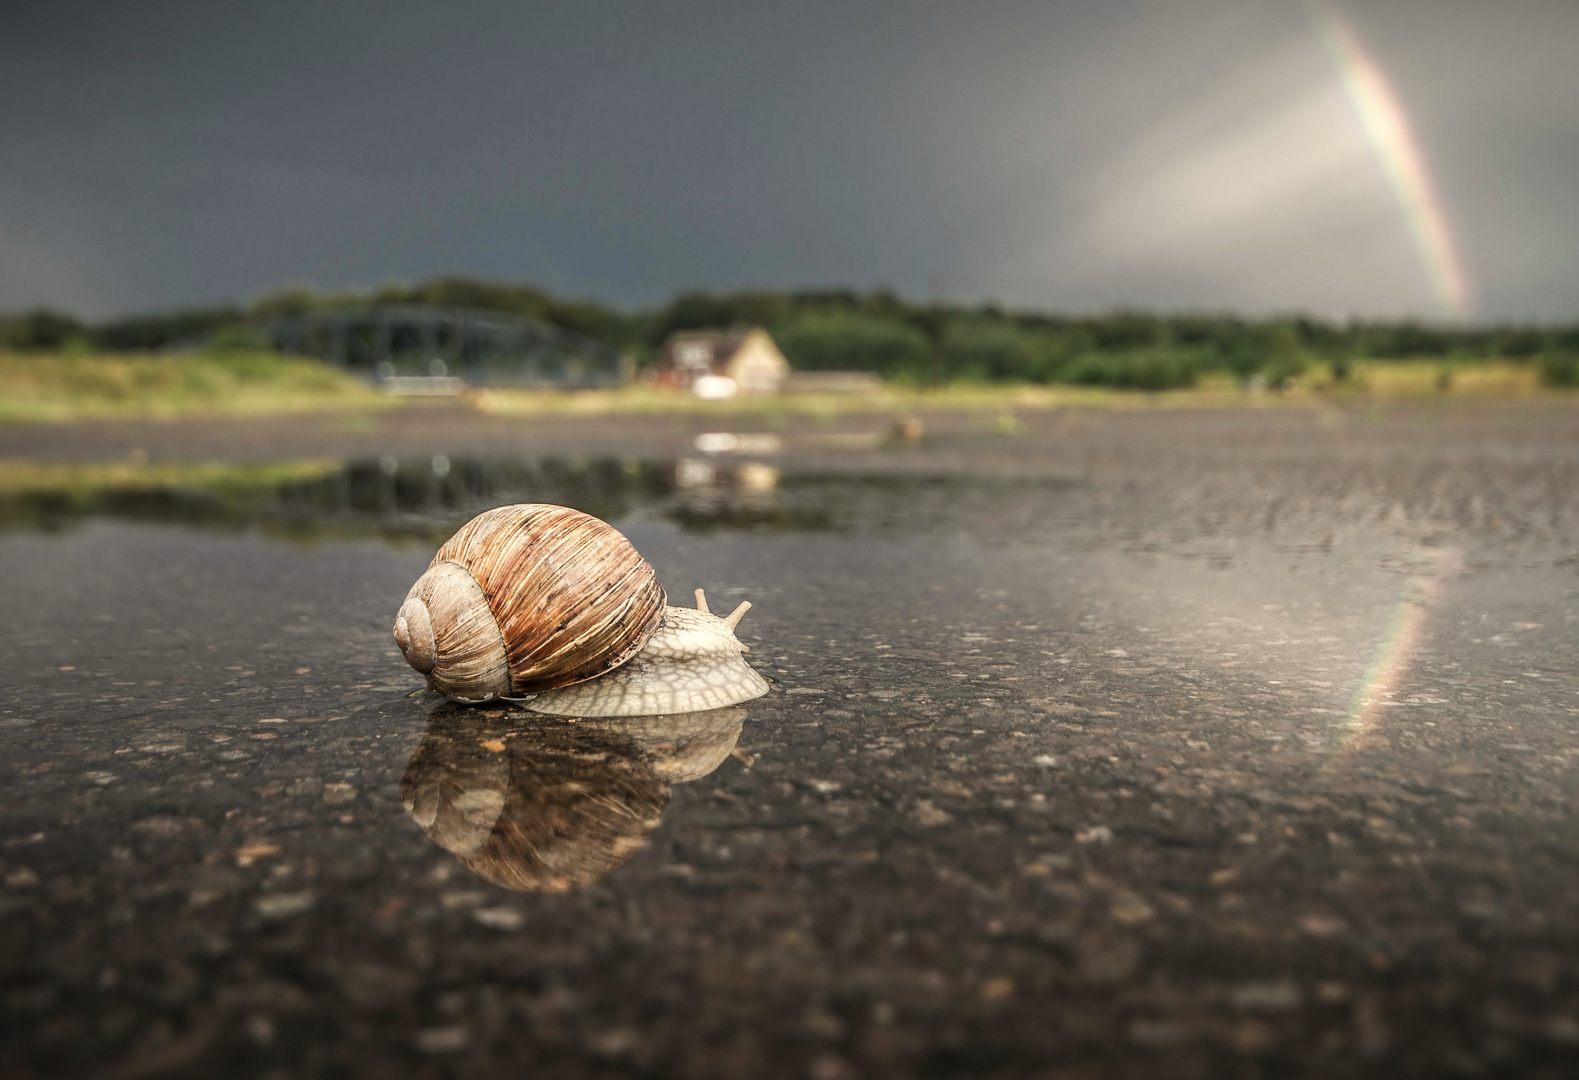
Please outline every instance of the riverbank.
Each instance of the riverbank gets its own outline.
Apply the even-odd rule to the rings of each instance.
[[[229,351],[158,354],[0,354],[0,423],[72,422],[108,418],[178,419],[192,417],[281,415],[330,411],[382,409],[398,404],[366,381],[314,360],[259,351]]]
[[[1310,407],[1314,405],[1423,399],[1528,398],[1579,399],[1578,393],[1545,385],[1535,365],[1506,362],[1449,365],[1422,361],[1372,361],[1358,363],[1340,380],[1327,367],[1316,367],[1276,389],[1254,382],[1247,384],[1223,374],[1206,375],[1194,387],[1153,392],[1100,386],[961,383],[925,389],[893,384],[865,393],[800,393],[705,401],[690,396],[635,386],[611,390],[571,392],[521,389],[478,389],[466,397],[475,410],[489,415],[524,416],[679,414],[703,416],[837,416],[869,412],[916,413],[937,410],[1005,411],[1074,408],[1130,409]]]
[[[1370,361],[1357,363],[1339,380],[1326,367],[1316,367],[1276,388],[1211,374],[1191,388],[1152,392],[1098,386],[959,384],[924,389],[895,384],[859,393],[796,393],[707,401],[638,384],[602,390],[475,388],[439,403],[389,395],[368,381],[312,359],[259,351],[177,354],[46,355],[0,353],[0,424],[50,424],[110,421],[198,421],[221,418],[333,415],[354,426],[367,414],[457,407],[476,417],[534,419],[665,416],[721,422],[732,417],[773,424],[875,415],[891,418],[939,413],[971,413],[1005,426],[1018,414],[1068,409],[1129,410],[1344,407],[1369,402],[1511,399],[1579,403],[1579,391],[1546,386],[1536,365],[1507,362],[1464,363]]]

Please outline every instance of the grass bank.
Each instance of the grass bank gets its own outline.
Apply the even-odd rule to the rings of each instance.
[[[316,479],[332,472],[340,465],[336,460],[318,459],[263,463],[203,462],[198,463],[129,461],[82,463],[0,459],[0,499],[46,493],[70,502],[79,498],[92,499],[107,490],[156,490],[189,489],[245,495],[261,490],[272,490],[289,481]]]
[[[1514,362],[1359,361],[1338,378],[1326,365],[1314,365],[1277,388],[1246,384],[1224,372],[1206,373],[1190,388],[1153,391],[1064,384],[1045,385],[959,382],[926,390],[893,383],[865,393],[804,393],[710,401],[638,385],[594,392],[479,387],[461,399],[479,413],[500,416],[562,416],[677,415],[829,418],[860,413],[902,414],[939,410],[1003,413],[1071,407],[1118,409],[1232,407],[1268,408],[1375,400],[1443,400],[1546,397],[1579,402],[1579,392],[1545,385],[1538,365]],[[410,403],[319,361],[264,352],[227,351],[189,354],[0,354],[0,422],[259,416],[397,408]]]
[[[211,353],[86,355],[0,353],[0,421],[64,421],[121,418],[177,418],[195,416],[267,415],[388,407],[392,401],[369,384],[315,360],[263,352],[224,352]]]
[[[613,390],[573,392],[518,389],[479,389],[467,395],[472,407],[485,414],[507,416],[596,416],[653,414],[791,416],[830,417],[855,413],[900,413],[936,410],[1005,411],[1076,407],[1099,408],[1297,407],[1329,402],[1407,400],[1452,400],[1543,397],[1579,401],[1575,391],[1544,386],[1539,369],[1527,363],[1499,362],[1447,365],[1429,362],[1366,361],[1357,363],[1340,379],[1324,366],[1313,367],[1279,388],[1244,383],[1224,373],[1206,375],[1190,388],[1152,392],[1092,386],[959,383],[927,390],[890,384],[878,391],[859,393],[804,393],[705,401],[687,395],[634,386]]]

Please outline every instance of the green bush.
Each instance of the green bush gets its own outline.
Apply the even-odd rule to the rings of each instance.
[[[1289,381],[1303,373],[1309,365],[1307,357],[1302,353],[1288,352],[1274,355],[1261,367],[1260,371],[1268,386],[1274,388],[1282,388]]]
[[[1059,374],[1059,382],[1157,391],[1191,386],[1196,382],[1202,366],[1199,355],[1183,350],[1143,350],[1125,353],[1093,352],[1080,357],[1065,366]]]
[[[192,347],[226,334],[239,332],[243,325],[243,313],[237,308],[225,306],[125,317],[98,324],[91,328],[91,343],[97,349],[112,352],[147,352],[176,347]]]
[[[1078,351],[1070,347],[1067,336],[1027,330],[1004,318],[972,317],[950,320],[945,327],[942,346],[946,376],[951,379],[998,382],[1015,381],[1050,382]]]
[[[918,329],[903,323],[846,312],[830,312],[799,315],[775,324],[770,332],[793,369],[809,371],[846,370],[876,371],[886,379],[912,381],[925,380],[931,364],[932,350],[925,336]]]
[[[20,315],[0,316],[0,349],[28,352],[41,352],[60,351],[81,340],[85,334],[85,327],[75,317],[45,308],[38,308]]]
[[[1554,351],[1541,355],[1539,362],[1543,379],[1550,385],[1568,387],[1579,386],[1579,351]]]
[[[266,353],[272,349],[272,345],[267,336],[257,327],[242,324],[222,328],[214,332],[207,342],[206,351],[220,355],[244,355]]]

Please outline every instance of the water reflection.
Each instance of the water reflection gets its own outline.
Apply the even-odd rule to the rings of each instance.
[[[735,748],[747,712],[742,706],[669,716],[563,721],[444,705],[435,710],[401,781],[403,808],[433,841],[453,854],[460,863],[493,883],[518,891],[558,892],[590,884],[625,863],[658,825],[674,784],[694,781],[716,770]]]
[[[683,458],[675,461],[613,458],[385,456],[341,462],[68,465],[0,462],[0,529],[63,529],[96,517],[213,528],[253,528],[293,537],[373,535],[438,543],[476,513],[511,502],[545,502],[570,506],[613,522],[636,515],[665,518],[689,530],[738,529],[813,531],[918,525],[961,518],[956,501],[964,491],[979,497],[1023,497],[1069,486],[1056,481],[991,481],[908,475],[793,472],[752,460]]]

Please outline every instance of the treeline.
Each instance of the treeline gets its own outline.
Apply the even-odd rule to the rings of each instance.
[[[1191,385],[1202,373],[1225,372],[1246,379],[1258,376],[1274,387],[1319,362],[1344,379],[1357,361],[1370,359],[1439,361],[1446,364],[1503,359],[1541,364],[1551,382],[1579,385],[1579,327],[1440,327],[1410,321],[1334,323],[1307,317],[1251,319],[1215,314],[1162,315],[1128,310],[1087,317],[1006,311],[995,306],[916,305],[888,293],[804,292],[682,296],[654,315],[647,338],[656,342],[675,330],[744,324],[766,326],[796,370],[874,370],[890,380],[926,383],[960,381],[1074,383],[1154,389]]]
[[[886,379],[921,384],[967,381],[1100,384],[1153,390],[1188,385],[1207,372],[1220,372],[1277,385],[1318,363],[1341,379],[1360,359],[1426,360],[1452,364],[1498,359],[1537,363],[1552,382],[1579,385],[1579,325],[1557,327],[1515,326],[1447,327],[1408,321],[1359,321],[1342,324],[1305,317],[1251,319],[1215,314],[1160,315],[1129,310],[1090,316],[1063,316],[944,304],[916,304],[886,292],[823,291],[686,294],[659,308],[628,312],[592,302],[561,300],[530,286],[445,278],[414,285],[390,285],[371,292],[326,294],[297,289],[268,296],[249,306],[223,306],[117,319],[89,324],[50,310],[0,318],[0,348],[16,351],[98,350],[152,351],[243,339],[259,320],[290,314],[364,304],[418,304],[492,311],[536,319],[605,342],[649,362],[668,335],[681,330],[757,325],[766,326],[796,370],[874,370]]]
[[[223,305],[129,316],[89,324],[65,313],[41,308],[12,316],[0,315],[0,350],[42,352],[76,349],[107,351],[153,351],[200,347],[216,341],[245,340],[250,330],[262,322],[289,315],[371,304],[435,306],[497,312],[546,322],[625,349],[640,348],[639,318],[596,303],[560,300],[530,286],[488,283],[459,278],[445,278],[414,285],[388,285],[369,292],[321,293],[298,287],[263,297],[250,305]]]

